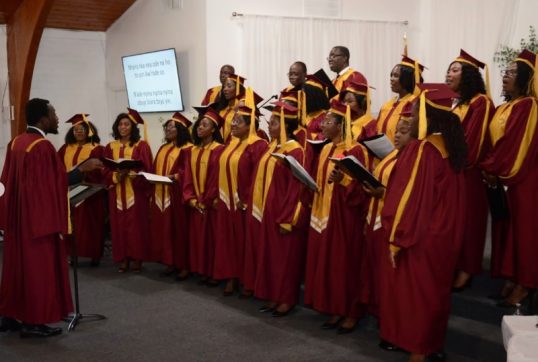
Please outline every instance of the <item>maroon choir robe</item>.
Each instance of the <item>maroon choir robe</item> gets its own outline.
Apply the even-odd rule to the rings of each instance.
[[[254,172],[260,158],[267,148],[267,142],[259,137],[254,137],[241,141],[233,136],[231,141],[222,152],[219,162],[219,198],[216,205],[217,211],[216,216],[217,232],[215,236],[215,251],[213,277],[219,280],[223,279],[236,278],[242,279],[242,275],[244,268],[244,261],[246,230],[246,212],[245,208],[250,198]]]
[[[507,197],[510,216],[505,234],[506,238],[503,248],[500,252],[502,258],[500,274],[527,288],[538,288],[538,223],[535,218],[538,213],[538,193],[536,189],[538,182],[538,133],[536,129],[538,121],[537,100],[531,97],[524,97],[505,103],[498,107],[489,128],[492,146],[481,166],[487,173],[498,176],[503,185],[508,187]]]
[[[3,170],[0,180],[5,186],[5,193],[0,198],[0,229],[4,229],[2,281],[0,288],[0,315],[17,319],[29,324],[41,324],[57,322],[73,311],[73,307],[68,272],[66,242],[60,238],[60,234],[68,234],[68,217],[67,180],[64,166],[51,143],[38,133],[25,133],[18,136],[9,143]]]
[[[363,284],[362,265],[365,246],[363,232],[368,200],[359,182],[346,176],[340,183],[328,183],[328,178],[335,165],[328,158],[343,155],[353,155],[363,164],[369,164],[367,150],[361,145],[354,143],[352,148],[346,151],[343,142],[337,145],[332,142],[324,146],[319,157],[316,178],[320,191],[314,195],[312,207],[308,238],[305,283],[304,304],[320,312],[354,318],[360,318],[363,314],[365,309],[360,300],[361,288]]]
[[[109,187],[109,210],[111,229],[113,258],[115,262],[120,262],[126,259],[135,260],[149,260],[149,200],[151,196],[151,186],[142,176],[129,176],[119,183],[118,173],[110,169],[105,171],[105,179]],[[139,171],[151,172],[152,168],[152,157],[151,150],[147,142],[140,140],[133,145],[120,143],[117,139],[105,146],[104,157],[117,160],[118,158],[140,160],[144,166]]]
[[[441,135],[432,135],[421,141],[415,140],[410,142],[401,152],[391,174],[382,213],[382,226],[389,241],[385,246],[380,261],[380,334],[381,338],[409,352],[426,355],[442,349],[445,337],[450,309],[450,297],[454,271],[460,247],[463,230],[463,212],[465,196],[464,181],[462,172],[456,173],[449,163],[448,156]],[[396,258],[397,268],[392,268],[389,258],[389,249],[399,250]]]
[[[461,252],[457,265],[458,269],[471,274],[479,274],[482,270],[482,262],[486,237],[486,233],[488,214],[488,203],[485,184],[478,164],[482,160],[488,135],[487,130],[494,113],[494,104],[486,95],[478,94],[470,100],[470,104],[460,104],[454,111],[460,118],[465,134],[465,138],[468,148],[467,164],[464,172],[467,198],[465,204],[465,227]]]
[[[386,245],[387,237],[381,226],[381,214],[384,203],[384,196],[381,198],[371,198],[369,205],[365,228],[365,238],[366,246],[364,262],[365,283],[365,287],[360,289],[362,293],[360,300],[367,301],[369,313],[377,317],[379,316],[379,263],[383,250]],[[379,162],[372,173],[386,188],[393,168],[396,162],[399,150],[395,149]]]
[[[185,166],[185,173],[183,193],[183,200],[190,206],[189,213],[190,225],[189,229],[190,245],[190,270],[201,275],[211,277],[213,276],[215,237],[217,230],[215,207],[218,195],[219,158],[224,146],[213,140],[211,143],[203,147],[193,146]]]
[[[190,155],[189,150],[192,145],[188,143],[181,147],[177,147],[173,142],[161,146],[155,158],[152,172],[164,176],[173,176],[175,182],[171,185],[163,184],[156,184],[152,186],[153,192],[150,209],[150,260],[177,267],[181,269],[188,269],[188,225],[186,208],[183,203],[181,191],[183,183],[186,155]]]
[[[104,243],[104,234],[106,210],[106,191],[100,191],[73,208],[71,217],[73,230],[73,234],[76,244],[77,255],[80,257],[87,257],[96,260],[100,259],[103,255]],[[99,158],[103,156],[104,147],[96,144],[87,143],[81,146],[76,144],[67,145],[63,145],[58,152],[59,156],[63,161],[67,171],[69,171],[82,162],[89,158]],[[103,174],[99,171],[94,171],[84,175],[84,182],[99,184],[103,183]]]
[[[271,144],[269,150],[263,155],[258,168],[253,189],[252,214],[254,218],[260,222],[259,232],[256,238],[257,245],[256,256],[256,269],[254,293],[257,298],[274,302],[294,305],[298,303],[301,282],[303,277],[306,243],[306,219],[304,215],[304,208],[299,199],[303,186],[292,174],[290,169],[281,162],[270,155],[274,152],[280,153],[294,157],[302,165],[304,161],[304,152],[301,146],[297,141],[292,140],[285,143],[284,147],[277,146],[276,141]],[[286,229],[288,233],[282,234],[280,228]]]

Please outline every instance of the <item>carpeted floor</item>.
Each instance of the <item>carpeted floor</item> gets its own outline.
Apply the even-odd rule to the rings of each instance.
[[[82,321],[74,331],[60,336],[46,339],[21,340],[16,333],[0,334],[0,361],[232,361],[406,361],[407,357],[404,353],[386,352],[379,349],[376,322],[373,318],[363,319],[353,334],[338,335],[333,331],[324,331],[319,328],[326,318],[311,310],[299,307],[286,318],[274,318],[256,311],[263,302],[222,296],[222,289],[196,285],[196,278],[181,282],[158,276],[163,267],[156,264],[146,264],[141,274],[118,274],[110,257],[106,257],[100,267],[89,267],[87,261],[82,261],[79,270],[81,313],[102,313],[108,317],[103,321]],[[449,361],[465,362],[476,361],[503,361],[507,358],[502,345],[500,325],[503,312],[485,297],[499,286],[485,277],[476,278],[472,289],[454,296],[446,347]]]

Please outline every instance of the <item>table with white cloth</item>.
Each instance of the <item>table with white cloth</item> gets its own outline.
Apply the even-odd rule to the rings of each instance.
[[[507,362],[534,362],[538,361],[538,329],[537,325],[538,321],[538,316],[504,316],[502,323],[502,330],[504,347],[507,351]]]

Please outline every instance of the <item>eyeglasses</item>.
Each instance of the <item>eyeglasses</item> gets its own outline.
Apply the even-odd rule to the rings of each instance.
[[[333,124],[336,122],[333,120],[324,120],[319,123],[323,126],[328,126]]]
[[[327,60],[334,59],[334,58],[344,56],[344,54],[328,54],[330,55],[326,58]]]
[[[503,74],[507,76],[517,76],[518,73],[517,70],[512,69],[508,69],[504,71]]]

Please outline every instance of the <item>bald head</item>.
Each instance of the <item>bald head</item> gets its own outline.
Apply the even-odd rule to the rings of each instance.
[[[228,64],[221,66],[219,77],[221,83],[223,86],[228,76],[232,74],[235,74],[235,70],[233,66]]]

